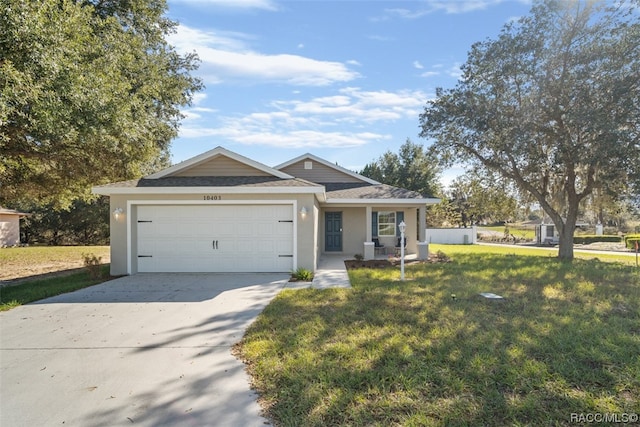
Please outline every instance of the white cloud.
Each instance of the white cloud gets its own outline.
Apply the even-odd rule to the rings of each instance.
[[[482,10],[494,5],[501,4],[504,0],[462,0],[458,1],[436,0],[428,0],[427,3],[436,10],[442,10],[449,14],[465,13],[477,10]]]
[[[363,91],[358,88],[344,88],[339,91],[339,95],[314,98],[307,101],[292,100],[288,101],[276,101],[272,105],[280,111],[286,111],[292,115],[306,117],[317,125],[332,126],[343,124],[355,125],[394,121],[410,118],[417,117],[421,108],[427,100],[427,95],[420,91],[400,91],[396,92],[378,91]]]
[[[240,53],[208,48],[201,48],[198,52],[202,61],[208,66],[219,70],[220,74],[235,78],[251,79],[286,82],[296,85],[305,85],[320,86],[342,81],[349,81],[357,77],[358,73],[351,71],[341,63],[328,61],[321,61],[297,55],[286,54],[268,55],[252,52],[244,52]]]
[[[466,13],[478,10],[483,10],[493,6],[504,2],[505,0],[426,0],[419,3],[421,5],[416,9],[396,8],[386,9],[385,12],[390,15],[399,17],[405,19],[417,19],[436,12],[443,12],[449,14],[457,14]],[[527,0],[520,0],[526,3]]]
[[[451,77],[458,79],[460,79],[463,75],[461,67],[462,67],[462,64],[457,62],[447,71],[447,74]]]
[[[212,127],[212,120],[203,119],[199,122],[207,125],[198,126],[198,122],[187,121],[180,131],[180,136],[184,138],[210,137],[225,138],[237,143],[297,148],[304,147],[348,147],[361,146],[374,141],[388,140],[392,137],[386,133],[376,130],[376,126],[385,127],[388,123],[417,118],[428,97],[426,93],[419,91],[402,90],[393,92],[385,91],[365,91],[357,87],[343,88],[333,95],[317,97],[306,100],[281,100],[272,102],[265,111],[253,113],[240,117],[216,117],[217,123]]]
[[[183,123],[187,121],[195,121],[202,118],[203,114],[207,114],[216,113],[218,110],[210,108],[192,108],[182,111],[182,113],[184,116]]]
[[[198,48],[203,46],[208,47],[214,46],[219,49],[232,51],[239,50],[247,50],[247,41],[254,38],[246,33],[223,31],[206,31],[193,28],[180,24],[175,33],[168,36],[168,42],[178,50],[184,52],[192,52]]]
[[[253,51],[247,46],[247,41],[253,38],[245,34],[237,33],[219,33],[212,31],[204,31],[180,25],[177,32],[168,39],[181,52],[196,52],[201,60],[199,73],[208,84],[232,80],[249,80],[253,82],[284,82],[294,85],[324,86],[337,82],[346,82],[360,77],[359,73],[351,70],[344,64],[339,62],[318,60],[294,54],[265,54]]]
[[[370,132],[344,132],[336,131],[330,132],[314,130],[296,130],[266,131],[262,130],[248,131],[231,126],[219,128],[186,129],[180,132],[183,138],[208,137],[227,138],[237,143],[249,145],[263,145],[282,148],[298,148],[329,147],[344,148],[362,146],[374,141],[386,140],[391,139],[390,135],[381,134]]]
[[[413,62],[413,64],[414,68],[419,69],[423,69],[424,67],[420,62],[416,60],[416,61]]]
[[[197,105],[196,106],[200,104],[207,99],[208,95],[204,92],[198,92],[194,94],[192,98],[193,105]]]
[[[401,8],[396,8],[392,9],[387,9],[385,10],[388,14],[397,16],[401,18],[408,19],[416,19],[428,14],[432,12],[432,10],[427,9],[415,10],[415,11],[407,9]]]
[[[254,145],[265,145],[291,148],[314,147],[333,147],[340,148],[361,146],[373,141],[381,139],[386,139],[385,135],[377,134],[368,132],[358,133],[328,132],[324,132],[312,130],[302,130],[286,133],[254,133],[242,135],[235,139],[239,143]]]
[[[427,71],[425,72],[420,74],[421,77],[429,78],[430,77],[439,75],[440,73],[436,71]]]

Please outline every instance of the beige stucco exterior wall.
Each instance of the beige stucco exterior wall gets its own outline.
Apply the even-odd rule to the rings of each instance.
[[[127,210],[126,197],[118,195],[110,195],[110,267],[111,275],[117,276],[127,274],[127,230],[126,226],[132,213]],[[123,214],[119,216],[118,220],[115,219],[113,213],[116,208],[122,208]]]
[[[0,214],[0,247],[7,246],[14,246],[19,244],[20,242],[19,219],[19,215],[9,214]]]
[[[366,222],[372,219],[366,215],[366,207],[331,207],[325,207],[321,212],[321,216],[319,224],[320,230],[319,237],[321,252],[325,253],[325,212],[342,212],[343,232],[343,248],[342,252],[329,252],[332,253],[340,253],[346,256],[352,256],[356,254],[364,255],[364,243],[366,241]],[[417,253],[417,232],[418,228],[417,219],[417,209],[413,208],[388,206],[373,206],[372,211],[387,211],[404,212],[404,220],[407,227],[405,233],[407,240],[407,253]],[[383,237],[380,237],[380,243],[389,248],[394,248],[397,242],[397,237],[393,236]]]
[[[318,251],[317,233],[319,213],[314,194],[213,194],[203,189],[203,193],[191,194],[110,195],[110,213],[119,207],[124,211],[117,220],[110,214],[111,238],[111,275],[123,275],[128,274],[128,263],[131,262],[131,273],[136,274],[137,254],[137,214],[136,203],[141,201],[148,205],[150,201],[156,201],[160,204],[168,204],[172,201],[202,205],[231,204],[235,202],[272,201],[291,201],[295,203],[295,218],[297,238],[296,253],[297,266],[313,270],[317,267]],[[127,227],[130,227],[130,251],[128,250],[127,233]],[[300,211],[303,206],[308,210],[305,218],[301,217]],[[219,196],[219,200],[205,200],[206,196]]]

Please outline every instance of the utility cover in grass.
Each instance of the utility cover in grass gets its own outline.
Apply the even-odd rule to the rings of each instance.
[[[501,300],[505,298],[501,296],[493,293],[485,292],[480,293],[480,295],[487,299],[492,299]]]

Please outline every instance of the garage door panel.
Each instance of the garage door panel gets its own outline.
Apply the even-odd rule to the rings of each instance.
[[[138,272],[238,272],[242,271],[271,272],[281,272],[290,271],[293,266],[293,209],[291,205],[224,205],[208,206],[172,205],[154,206],[138,206],[138,256]]]

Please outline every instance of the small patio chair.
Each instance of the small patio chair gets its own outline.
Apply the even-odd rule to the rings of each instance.
[[[374,254],[384,253],[384,249],[386,247],[380,243],[379,238],[373,238],[372,240],[374,243]]]

